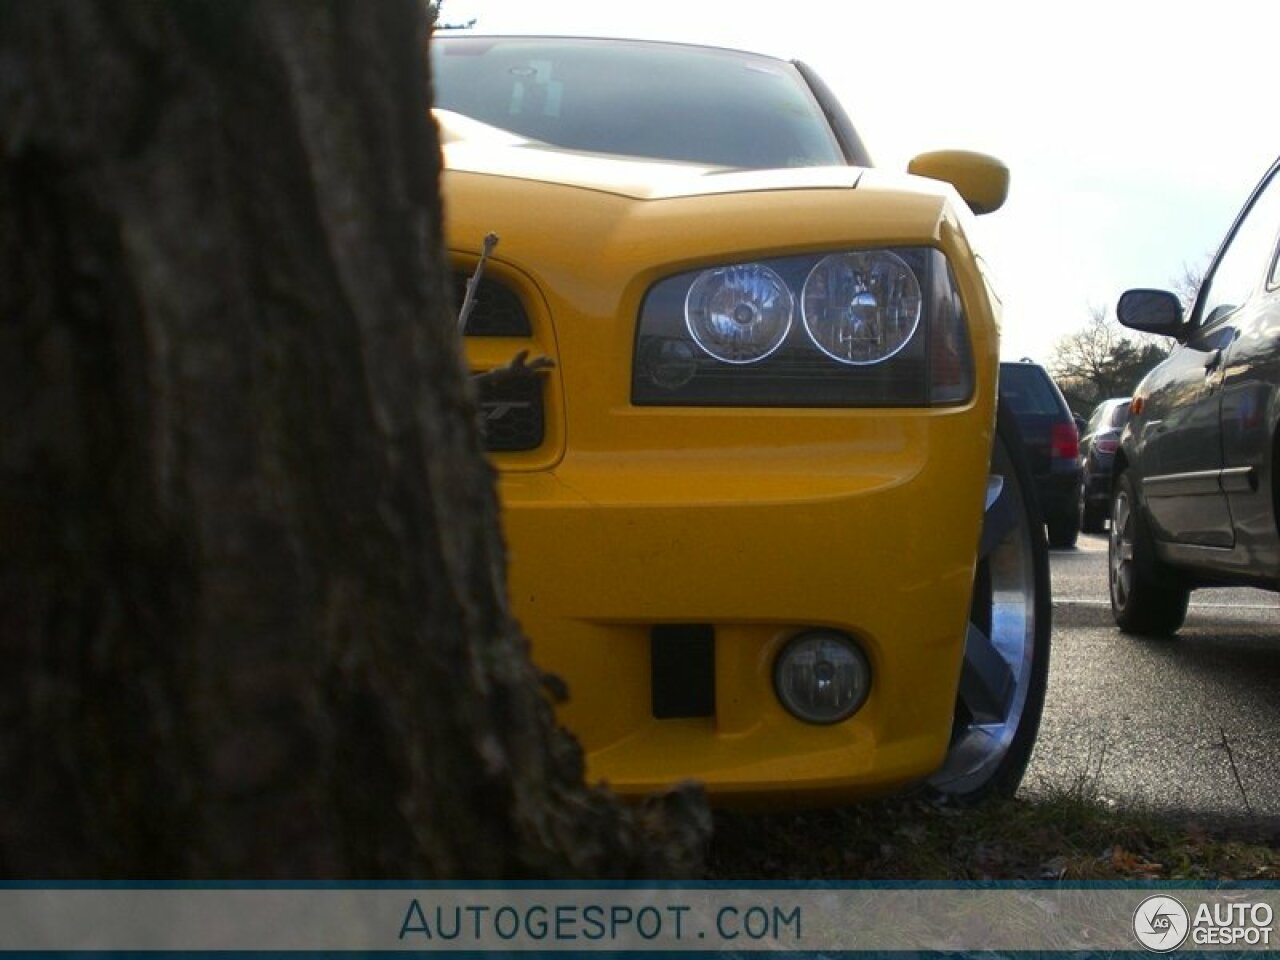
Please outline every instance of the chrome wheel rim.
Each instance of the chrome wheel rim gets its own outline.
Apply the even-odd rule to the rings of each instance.
[[[1036,629],[1036,570],[1026,503],[1007,451],[998,437],[994,445],[970,620],[968,624],[956,722],[952,743],[942,768],[930,778],[929,785],[944,794],[965,795],[980,791],[997,775],[1022,722],[1032,682]]]
[[[1108,556],[1109,577],[1112,602],[1116,608],[1123,609],[1131,592],[1134,554],[1132,505],[1126,492],[1122,490],[1117,493],[1113,504]]]

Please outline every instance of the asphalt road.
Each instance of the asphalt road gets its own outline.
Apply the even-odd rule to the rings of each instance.
[[[1048,693],[1039,740],[1023,785],[1024,793],[1085,783],[1107,802],[1118,805],[1142,804],[1210,819],[1246,817],[1280,821],[1280,595],[1249,589],[1204,590],[1193,593],[1187,622],[1175,639],[1161,640],[1129,637],[1115,629],[1108,604],[1105,535],[1081,535],[1076,549],[1050,551],[1054,599],[1053,649]]]

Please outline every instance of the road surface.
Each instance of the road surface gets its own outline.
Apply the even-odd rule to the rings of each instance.
[[[1105,535],[1081,535],[1077,549],[1050,551],[1054,599],[1053,652],[1048,693],[1040,737],[1023,785],[1024,793],[1085,783],[1107,802],[1119,805],[1142,804],[1210,818],[1280,819],[1280,595],[1249,589],[1195,591],[1186,624],[1175,639],[1159,640],[1129,637],[1115,629],[1108,604]]]

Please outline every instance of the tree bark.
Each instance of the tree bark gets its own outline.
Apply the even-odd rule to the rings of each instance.
[[[0,874],[33,878],[569,877],[686,875],[697,870],[708,821],[697,791],[682,790],[647,808],[630,808],[583,784],[580,752],[555,725],[535,667],[506,607],[504,561],[492,475],[481,450],[443,267],[436,142],[423,59],[425,20],[420,0],[169,0],[0,0],[0,614]]]

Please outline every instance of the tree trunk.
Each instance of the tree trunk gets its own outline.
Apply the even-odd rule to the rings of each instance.
[[[641,810],[583,786],[580,752],[553,724],[549,704],[506,607],[504,560],[491,472],[482,455],[444,273],[438,194],[439,154],[428,112],[421,0],[169,0],[0,0],[0,563],[0,873],[19,877],[262,878],[662,876],[696,871],[708,821],[698,794],[684,790]]]

